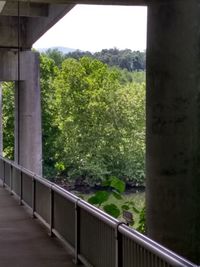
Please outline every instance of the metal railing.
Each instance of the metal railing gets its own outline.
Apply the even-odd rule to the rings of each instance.
[[[3,181],[3,186],[6,186],[13,193],[19,197],[19,202],[25,204],[31,208],[33,216],[42,221],[48,228],[51,235],[55,235],[66,243],[74,254],[75,263],[82,262],[85,266],[104,267],[193,267],[197,266],[179,256],[122,223],[67,191],[43,178],[38,176],[22,167],[10,161],[0,157],[0,177]]]

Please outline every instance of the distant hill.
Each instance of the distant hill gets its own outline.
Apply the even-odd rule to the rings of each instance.
[[[45,52],[49,49],[56,49],[63,53],[64,54],[68,54],[68,53],[76,51],[77,49],[70,48],[66,47],[61,47],[54,46],[54,47],[43,48],[39,48],[35,49],[38,50],[40,52]]]

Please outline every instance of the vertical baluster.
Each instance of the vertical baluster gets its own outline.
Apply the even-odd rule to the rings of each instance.
[[[75,204],[75,257],[74,262],[77,266],[80,262],[78,258],[78,256],[80,252],[80,207],[78,205],[78,201],[79,203],[80,199],[78,199]]]
[[[24,204],[22,202],[23,198],[23,174],[21,169],[20,172],[20,199],[19,204],[22,205]]]
[[[13,187],[13,167],[11,164],[10,169],[10,194],[13,195],[13,191],[12,193]]]
[[[5,187],[5,161],[3,161],[3,187]]]
[[[53,186],[51,186],[50,191],[50,233],[49,233],[52,238],[54,236],[53,232],[54,224],[54,195]]]
[[[80,200],[77,200],[75,204],[75,257],[74,261],[78,266],[79,262],[78,256],[80,249],[80,207],[78,205],[78,201]]]
[[[32,177],[32,217],[35,218],[36,204],[36,198],[35,200],[36,196],[36,184],[35,177]]]
[[[120,222],[116,225],[115,232],[115,267],[122,267],[123,261],[122,244],[123,240],[122,242],[122,236],[120,232],[119,231],[119,226],[125,223],[121,222]]]

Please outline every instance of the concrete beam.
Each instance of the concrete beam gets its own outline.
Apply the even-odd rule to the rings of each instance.
[[[47,16],[47,7],[48,9],[48,16],[41,17],[20,17],[20,47],[25,50],[30,49],[35,42],[48,30],[65,15],[75,6],[73,5],[53,5],[43,4],[42,7],[43,11]],[[0,16],[0,31],[1,35],[0,42],[0,48],[4,47],[5,48],[18,48],[18,16]],[[20,3],[20,13],[29,11],[25,7],[24,3]],[[39,15],[38,11],[40,5],[36,4],[36,12],[35,15]],[[26,14],[27,16],[30,14]],[[22,11],[21,9],[22,4]],[[32,5],[35,6],[35,4]]]
[[[4,8],[4,7],[6,3],[5,1],[0,1],[0,14]]]
[[[103,5],[124,5],[135,6],[133,5],[140,6],[144,6],[146,5],[151,1],[147,0],[42,0],[43,3],[60,4],[89,4],[98,5],[96,4]],[[42,1],[40,0],[31,0],[31,2],[39,3]],[[8,0],[8,2],[10,1],[14,1],[12,0]],[[22,2],[24,1],[28,1],[26,0],[22,0]],[[13,0],[16,1],[18,0]]]
[[[49,5],[48,4],[38,3],[25,2],[21,2],[20,5],[20,16],[27,17],[47,17],[48,15],[48,9]],[[16,2],[6,2],[6,4],[3,9],[0,15],[5,16],[18,16],[18,3]]]
[[[26,46],[29,47],[30,47],[48,30],[64,16],[75,6],[73,5],[50,5],[49,8],[49,14],[47,18],[41,18],[43,17],[37,18],[29,18],[27,19],[26,30],[27,28],[26,37]],[[37,28],[36,26],[37,24]]]
[[[146,5],[146,0],[115,0],[79,0],[41,0],[47,3],[50,1],[53,3],[49,5],[40,3],[40,0],[32,0],[36,2],[33,3],[21,1],[20,4],[20,13],[23,17],[20,18],[20,46],[25,50],[30,49],[35,42],[48,30],[56,23],[73,8],[75,4],[79,3],[90,4],[103,4],[130,5]],[[18,47],[18,28],[17,7],[17,3],[15,0],[11,2],[8,0],[2,12],[2,16],[0,16],[0,31],[1,35],[0,42],[0,47]],[[64,4],[57,4],[55,3],[66,3]]]
[[[18,18],[16,17],[12,17],[0,16],[0,48],[5,47],[17,47],[18,45]],[[20,21],[21,26],[19,27],[21,28],[20,35],[20,45],[24,47],[24,48],[28,48],[30,47],[25,47],[26,41],[26,20],[25,18],[21,18]]]

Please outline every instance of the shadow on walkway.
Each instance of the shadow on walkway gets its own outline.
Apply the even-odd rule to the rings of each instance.
[[[52,238],[48,236],[46,228],[39,223],[37,219],[32,219],[31,215],[25,209],[25,207],[21,207],[15,199],[9,195],[9,192],[0,186],[0,266],[5,267],[72,267],[77,266],[72,261],[73,259],[72,255],[68,252],[57,238]]]

